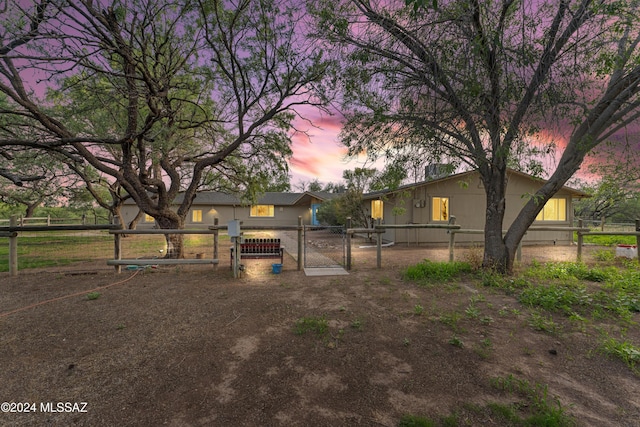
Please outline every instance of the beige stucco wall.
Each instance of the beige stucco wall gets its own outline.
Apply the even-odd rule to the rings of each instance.
[[[298,224],[298,216],[302,216],[303,220],[303,224],[311,224],[311,212],[310,207],[301,205],[299,206],[274,206],[274,217],[250,217],[250,207],[246,206],[220,206],[214,207],[210,205],[193,205],[187,217],[185,223],[185,228],[205,228],[214,224],[214,219],[218,217],[219,225],[224,226],[232,219],[240,219],[245,226],[255,225],[266,226],[294,226]],[[133,205],[125,205],[122,209],[122,213],[125,223],[129,223],[134,218],[138,211],[137,207]],[[192,222],[192,212],[195,210],[202,210],[202,222]],[[138,224],[139,229],[154,227],[155,222],[145,222],[143,218]]]
[[[449,197],[449,214],[455,216],[457,224],[461,225],[463,229],[475,229],[480,230],[484,229],[486,205],[484,190],[478,175],[476,173],[441,180],[426,184],[406,192],[402,196],[392,195],[385,203],[385,215],[384,222],[390,224],[426,224],[437,223],[431,220],[432,197]],[[523,195],[534,193],[540,184],[520,175],[512,174],[509,179],[507,190],[505,225],[506,230],[514,220],[517,214],[527,200]],[[449,235],[446,230],[428,229],[413,229],[409,230],[388,230],[383,237],[387,241],[394,241],[398,243],[423,243],[444,244],[449,242]],[[569,244],[572,240],[572,232],[542,231],[530,231],[525,237],[523,244],[554,244]],[[565,191],[560,191],[555,197],[566,197],[567,220],[556,222],[536,222],[532,225],[546,225],[569,226],[572,222],[572,211],[571,196]],[[456,243],[482,243],[483,234],[456,234]],[[404,207],[405,211],[402,215],[393,215],[394,206]]]

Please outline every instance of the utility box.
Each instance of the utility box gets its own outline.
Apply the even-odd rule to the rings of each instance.
[[[636,245],[622,245],[622,244],[617,246],[616,251],[616,256],[619,257],[629,258],[632,259],[637,258],[638,250]]]
[[[241,233],[240,228],[240,220],[232,220],[228,222],[228,235],[231,237],[240,237]]]

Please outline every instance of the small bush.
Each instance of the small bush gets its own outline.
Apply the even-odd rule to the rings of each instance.
[[[91,292],[87,294],[87,299],[90,300],[95,300],[99,298],[100,298],[101,294],[98,292]]]

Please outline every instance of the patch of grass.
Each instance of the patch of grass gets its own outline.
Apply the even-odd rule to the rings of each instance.
[[[417,316],[419,316],[423,314],[424,312],[424,308],[422,305],[418,304],[414,306],[414,308],[413,313]]]
[[[484,325],[488,325],[494,322],[494,319],[490,316],[484,316],[480,318],[480,322]]]
[[[454,335],[448,340],[448,343],[452,345],[457,347],[462,348],[464,345],[463,341],[462,341],[458,336]]]
[[[524,272],[524,276],[530,279],[547,280],[559,280],[563,282],[575,283],[580,280],[585,280],[595,282],[603,282],[609,279],[617,273],[616,268],[589,268],[585,263],[571,262],[551,262],[543,264],[533,264]]]
[[[493,344],[490,338],[486,338],[482,340],[481,340],[479,344],[476,345],[474,349],[479,356],[483,359],[488,359],[493,349]]]
[[[351,322],[351,328],[357,330],[362,330],[362,326],[363,326],[362,322],[360,319],[356,319]]]
[[[614,260],[615,258],[615,251],[607,249],[598,249],[593,255],[596,260],[602,262],[610,262]]]
[[[545,316],[535,312],[531,314],[529,321],[529,325],[536,330],[552,334],[556,334],[560,332],[560,326],[555,322],[551,316]]]
[[[480,315],[480,311],[475,305],[471,304],[465,309],[465,315],[470,318],[473,319],[478,319]]]
[[[91,292],[87,294],[87,299],[90,300],[95,300],[99,298],[100,298],[101,294],[98,292]]]
[[[432,419],[424,417],[413,415],[403,415],[398,425],[400,427],[436,427],[437,423]]]
[[[516,425],[533,426],[546,426],[569,427],[577,425],[576,420],[568,414],[557,397],[551,398],[548,392],[548,386],[537,383],[532,384],[526,380],[517,378],[512,375],[511,376],[491,378],[491,385],[501,391],[520,396],[524,401],[517,404],[508,405],[498,404],[487,405],[493,413]],[[520,416],[521,411],[525,413]]]
[[[599,246],[614,246],[618,244],[630,244],[632,245],[636,244],[636,240],[635,236],[626,236],[590,235],[585,235],[583,238],[583,242]],[[577,236],[574,232],[574,241],[577,241]]]
[[[494,288],[502,290],[509,294],[514,294],[517,290],[531,286],[531,284],[525,277],[510,277],[504,276],[491,272],[484,272],[481,277],[481,284],[486,287]]]
[[[540,307],[550,311],[560,311],[568,313],[573,312],[573,307],[582,305],[582,306],[590,304],[592,300],[584,286],[573,286],[571,287],[563,285],[552,284],[548,286],[532,286],[522,291],[518,297],[519,302],[530,307]]]
[[[627,341],[620,341],[613,338],[607,338],[600,346],[600,351],[606,354],[622,360],[629,368],[636,373],[640,373],[640,369],[636,366],[640,364],[640,348]]]
[[[415,265],[409,266],[404,273],[404,278],[416,281],[421,284],[447,283],[463,274],[470,273],[472,270],[471,265],[465,262],[434,262],[425,260]]]
[[[450,327],[454,332],[458,332],[460,329],[458,323],[461,318],[462,318],[461,314],[458,313],[454,311],[447,314],[441,315],[439,318],[440,321]]]
[[[320,336],[325,335],[328,330],[328,320],[323,316],[321,317],[304,317],[297,320],[295,324],[295,333],[298,335],[302,335],[308,332],[313,332]]]

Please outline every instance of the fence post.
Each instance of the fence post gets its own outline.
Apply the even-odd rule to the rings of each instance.
[[[214,231],[213,240],[213,259],[216,260],[218,259],[219,241],[219,229],[218,231],[219,220],[218,218],[214,218],[214,226],[216,227]],[[217,270],[218,264],[219,263],[214,262],[214,270]]]
[[[577,234],[577,238],[578,242],[577,241],[578,246],[577,251],[577,262],[581,262],[582,260],[582,256],[583,236],[582,231],[578,230]],[[579,218],[578,222],[578,226],[581,230],[583,228],[583,220]]]
[[[638,259],[638,262],[640,262],[640,235],[636,235],[636,247]],[[640,219],[636,219],[635,222],[635,226],[636,232],[640,232]]]
[[[346,220],[346,227],[347,231],[346,242],[346,268],[348,271],[351,270],[351,235],[348,231],[351,227],[352,224],[351,217],[347,217]]]
[[[453,262],[454,260],[455,233],[457,231],[454,229],[449,229],[448,231],[450,235],[449,238],[449,262]],[[450,216],[449,221],[449,225],[455,225],[456,220],[456,216]]]
[[[18,246],[17,237],[17,233],[9,237],[9,268],[10,276],[18,276],[18,257],[17,244]],[[17,226],[17,217],[13,214],[10,218],[10,226],[13,227]]]
[[[300,271],[302,270],[303,262],[303,246],[304,242],[303,227],[303,221],[301,216],[299,216],[298,219],[298,251],[297,270]]]
[[[120,260],[121,258],[122,251],[121,250],[121,234],[117,233],[114,233],[114,259],[116,260]],[[117,273],[121,273],[121,266],[119,265],[115,265],[115,272]],[[119,221],[117,216],[115,219],[114,217],[114,224],[119,224]]]
[[[374,227],[376,231],[377,236],[377,267],[379,270],[382,266],[382,246],[381,248],[382,240],[382,234],[379,229],[378,229]],[[377,220],[377,225],[380,226],[381,224],[381,220],[379,217]]]

